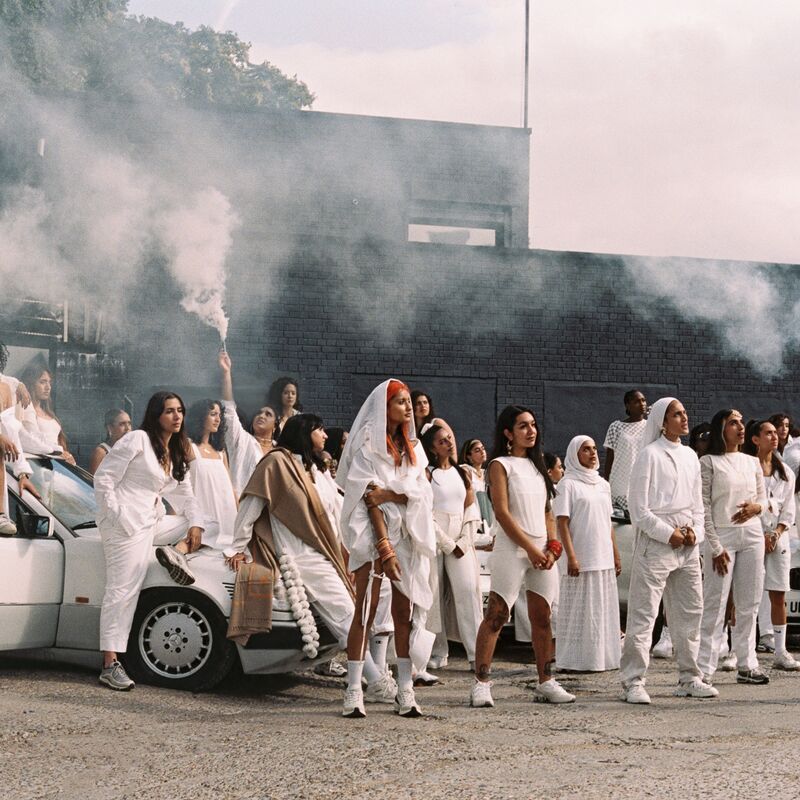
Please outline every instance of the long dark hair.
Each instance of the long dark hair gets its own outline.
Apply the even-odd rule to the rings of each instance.
[[[205,399],[194,402],[188,410],[185,421],[186,433],[193,442],[199,444],[202,439],[206,418],[216,405],[220,411],[220,425],[217,431],[209,436],[209,444],[216,450],[221,452],[224,448],[224,440],[226,423],[224,415],[222,402],[214,399]]]
[[[760,436],[761,428],[766,424],[773,424],[769,418],[765,420],[752,420],[748,421],[745,431],[745,440],[742,448],[742,452],[753,456],[758,456],[758,448],[752,440],[753,436]],[[785,466],[780,456],[776,453],[772,459],[773,471],[777,472],[780,478],[785,481],[788,480]]]
[[[40,378],[45,373],[49,374],[52,380],[53,375],[49,367],[41,356],[38,356],[26,366],[21,374],[20,379],[29,391],[31,398],[35,398],[34,385]],[[52,388],[51,395],[47,400],[37,401],[43,410],[50,416],[60,423],[55,413],[52,398]]]
[[[326,467],[321,453],[314,450],[311,440],[311,433],[315,430],[323,428],[323,420],[317,415],[310,413],[300,413],[289,418],[284,425],[277,443],[278,447],[283,447],[295,454],[302,456],[305,469],[310,470],[312,465],[316,465],[320,471],[324,471]]]
[[[423,396],[427,398],[429,405],[429,414],[424,418],[420,427],[435,418],[435,413],[433,401],[431,397],[427,392],[420,390],[413,390],[410,394],[412,405],[412,414],[413,412],[416,420],[416,411],[415,413],[416,402],[419,397]],[[419,435],[419,431],[417,431],[417,435]]]
[[[727,418],[733,413],[735,409],[720,409],[713,417],[710,424],[711,428],[711,434],[707,454],[712,455],[723,455],[727,452],[727,448],[724,438],[724,425]]]
[[[297,412],[302,411],[302,407],[300,403],[300,394],[298,381],[294,378],[287,376],[282,376],[273,381],[268,391],[266,401],[266,405],[270,406],[276,413],[276,425],[279,418],[283,413],[283,408],[282,393],[286,386],[293,385],[296,390],[296,399],[293,407]]]
[[[326,451],[330,454],[332,458],[338,462],[341,458],[346,430],[340,427],[326,427],[325,431],[328,436],[326,444]]]
[[[547,490],[548,501],[556,495],[556,490],[548,473],[544,459],[542,440],[542,430],[532,409],[518,405],[508,405],[500,413],[496,423],[493,447],[489,460],[490,462],[497,458],[507,456],[507,438],[503,431],[512,431],[517,417],[524,413],[530,413],[533,417],[537,430],[536,440],[534,446],[527,449],[527,455],[544,479]]]
[[[432,478],[436,469],[440,469],[438,458],[433,449],[433,442],[437,433],[446,430],[441,426],[433,425],[421,436],[421,441],[430,466],[430,470]],[[448,459],[450,465],[455,468],[464,484],[468,490],[471,486],[471,482],[465,470],[450,456]]]
[[[148,402],[140,428],[148,434],[149,439],[159,463],[163,463],[167,454],[172,466],[171,474],[176,481],[182,482],[186,475],[188,468],[187,455],[189,451],[189,442],[185,432],[183,423],[177,433],[172,434],[166,448],[161,438],[161,427],[158,421],[163,412],[167,400],[177,399],[185,413],[185,405],[181,397],[173,392],[161,391],[155,393]]]

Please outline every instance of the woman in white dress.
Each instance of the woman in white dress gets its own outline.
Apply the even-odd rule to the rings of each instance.
[[[74,457],[68,452],[66,439],[60,422],[55,413],[52,402],[52,374],[43,364],[36,362],[26,367],[21,379],[30,393],[31,403],[22,410],[23,429],[20,433],[21,442],[26,452],[45,455],[58,454],[71,464],[75,463]]]
[[[496,426],[494,445],[488,473],[490,494],[496,517],[494,549],[490,560],[491,587],[484,619],[479,629],[476,646],[476,679],[470,697],[472,707],[489,707],[495,705],[491,693],[490,669],[498,637],[521,590],[525,590],[532,633],[532,640],[539,682],[534,691],[534,699],[541,702],[560,703],[574,702],[575,696],[565,691],[551,676],[552,647],[551,608],[558,591],[558,571],[554,566],[563,549],[556,535],[555,519],[550,509],[550,502],[555,493],[544,463],[540,433],[533,411],[521,406],[508,406],[500,413]]]
[[[486,448],[480,439],[468,439],[462,447],[460,455],[459,462],[469,476],[482,521],[481,533],[487,541],[482,541],[479,546],[491,544],[491,537],[488,533],[494,521],[494,515],[486,488],[485,464],[487,457]]]
[[[559,485],[553,508],[567,560],[567,573],[561,575],[556,642],[556,665],[559,670],[600,671],[618,669],[620,659],[620,618],[616,577],[622,569],[611,520],[612,510],[609,484],[598,473],[599,462],[595,443],[589,436],[576,436],[569,444],[566,456],[566,470]]]
[[[192,543],[186,538],[173,548],[179,553],[185,555],[206,547],[220,551],[228,558],[237,552],[232,548],[238,499],[231,482],[227,457],[224,449],[225,429],[220,402],[213,400],[201,400],[191,405],[186,420],[186,428],[193,456],[189,468],[193,489],[203,517],[203,535],[200,543]],[[170,571],[173,564],[169,546],[156,548],[156,558]]]
[[[754,628],[764,580],[764,538],[760,517],[767,503],[763,475],[757,459],[740,451],[745,437],[745,427],[740,413],[732,409],[722,409],[711,420],[711,435],[708,453],[700,459],[705,525],[705,547],[703,591],[703,610],[698,665],[708,682],[716,672],[724,631],[723,625],[729,591],[732,587],[737,623],[731,627],[731,638],[738,665],[737,683],[768,684],[769,678],[759,667],[755,649]]]
[[[455,463],[456,450],[451,434],[441,426],[433,425],[421,438],[429,464],[427,471],[433,493],[433,512],[436,529],[438,554],[436,558],[438,598],[434,597],[434,608],[438,607],[437,636],[433,651],[431,668],[446,666],[448,658],[448,639],[457,637],[464,647],[469,662],[474,662],[477,632],[482,620],[482,596],[479,581],[479,569],[474,540],[480,521],[470,479],[466,471]],[[445,598],[445,583],[449,588],[456,617],[457,631],[448,631]]]
[[[404,717],[417,717],[422,713],[416,702],[413,686],[412,663],[421,672],[429,661],[434,635],[425,629],[426,616],[433,602],[430,580],[431,563],[437,553],[432,507],[432,491],[425,472],[426,458],[421,444],[416,439],[410,392],[403,382],[392,379],[384,382],[373,390],[359,411],[342,454],[336,480],[345,492],[342,513],[343,542],[349,554],[349,567],[356,575],[356,611],[348,640],[348,681],[343,712],[344,716],[364,716],[361,676],[366,640],[376,611],[383,575],[392,581],[392,614],[395,630],[395,649],[397,654],[398,684],[395,712]]]
[[[795,521],[795,476],[777,453],[779,440],[777,430],[772,422],[765,420],[748,422],[743,451],[758,458],[764,478],[766,502],[761,521],[765,545],[765,565],[764,593],[768,597],[770,612],[769,620],[774,638],[774,653],[773,668],[788,671],[800,671],[800,663],[791,656],[786,646],[787,622],[785,595],[790,589],[790,570],[791,564],[790,531]]]
[[[273,448],[276,435],[277,417],[273,407],[265,406],[259,409],[252,419],[248,430],[242,425],[234,399],[232,379],[232,361],[227,351],[219,351],[218,362],[221,374],[221,391],[224,410],[224,444],[230,461],[229,465],[232,484],[237,497],[241,494],[248,482],[257,464]]]
[[[94,486],[98,509],[98,523],[106,564],[106,585],[100,613],[100,648],[103,653],[103,666],[99,681],[114,690],[128,690],[135,686],[118,660],[118,654],[125,652],[140,590],[153,555],[153,539],[158,521],[164,515],[163,498],[187,518],[189,525],[187,537],[193,545],[201,541],[204,519],[192,490],[188,466],[192,455],[184,430],[184,405],[177,393],[157,392],[148,401],[141,428],[124,435],[110,451],[95,474]]]
[[[615,507],[627,512],[628,508],[628,493],[631,471],[639,451],[647,417],[647,402],[643,392],[633,389],[624,394],[624,403],[627,416],[624,420],[616,420],[609,426],[604,443],[605,451],[604,476],[609,482],[611,487],[612,503]]]
[[[132,429],[131,418],[125,410],[115,408],[107,411],[104,418],[105,436],[103,440],[91,453],[89,464],[89,472],[94,475],[102,461],[117,441]]]

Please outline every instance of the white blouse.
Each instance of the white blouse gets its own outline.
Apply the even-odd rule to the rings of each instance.
[[[548,500],[546,483],[540,472],[528,457],[503,456],[496,459],[503,467],[507,475],[509,512],[516,522],[529,537],[534,540],[539,547],[543,546],[547,533],[545,514]],[[497,520],[494,527],[495,538],[494,551],[514,554],[521,558],[527,558],[527,552],[510,539]]]
[[[126,434],[117,441],[103,460],[94,477],[95,494],[98,505],[98,526],[121,528],[131,536],[145,529],[154,527],[164,514],[162,498],[166,498],[178,513],[183,513],[190,525],[203,528],[203,515],[193,493],[191,479],[188,471],[183,481],[179,483],[169,474],[165,472],[158,460],[146,432],[142,430],[135,430]]]
[[[766,497],[766,504],[760,518],[764,533],[773,532],[779,524],[783,524],[787,531],[795,524],[796,508],[794,500],[796,482],[794,473],[783,465],[788,479],[783,481],[773,467],[772,475],[764,477]]]
[[[718,455],[704,455],[700,460],[706,534],[713,557],[718,556],[724,549],[718,534],[718,530],[744,527],[760,533],[762,528],[758,517],[754,517],[744,523],[733,523],[732,518],[739,510],[739,504],[746,502],[760,503],[763,511],[766,505],[766,496],[762,471],[758,458],[739,452]]]
[[[243,492],[258,463],[264,455],[258,442],[253,435],[247,432],[242,426],[236,411],[236,404],[231,401],[223,401],[224,417],[226,425],[224,440],[229,459],[231,480],[238,498]]]

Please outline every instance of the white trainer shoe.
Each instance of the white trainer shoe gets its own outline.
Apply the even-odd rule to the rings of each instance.
[[[714,687],[697,678],[695,678],[690,681],[679,684],[674,693],[676,697],[689,697],[703,699],[718,697],[719,691]]]
[[[784,671],[800,671],[800,663],[792,655],[785,651],[784,653],[776,654],[773,661],[773,669]]]
[[[421,709],[416,702],[413,688],[407,688],[405,689],[399,689],[395,698],[395,713],[402,717],[408,718],[421,717],[423,714]]]
[[[651,699],[643,684],[637,683],[630,686],[625,690],[623,699],[626,703],[635,704],[651,704]]]
[[[576,699],[574,695],[566,691],[555,679],[552,678],[545,682],[540,683],[536,686],[533,693],[535,702],[544,702],[556,704],[572,703]]]
[[[348,718],[362,718],[366,717],[364,705],[363,691],[360,686],[353,688],[348,687],[345,692],[342,716]]]
[[[17,532],[17,525],[4,513],[0,511],[0,535],[7,536],[14,536]]]
[[[652,652],[653,658],[664,659],[672,658],[673,654],[673,647],[670,633],[668,628],[664,627],[662,630],[661,636],[657,644],[653,647]]]
[[[427,669],[440,669],[448,666],[449,659],[448,656],[432,656],[429,660],[427,665]]]
[[[438,676],[431,673],[424,669],[416,674],[413,681],[413,685],[419,687],[428,687],[436,685],[440,683]]]
[[[725,672],[731,672],[736,670],[738,665],[737,656],[733,653],[728,653],[725,657],[720,659],[718,663],[718,670]]]
[[[397,693],[397,685],[394,679],[391,675],[384,674],[380,679],[368,685],[364,696],[364,700],[369,703],[374,703],[393,704]]]
[[[490,681],[480,681],[476,680],[470,694],[470,706],[474,708],[494,707],[494,701],[491,694],[491,686],[494,684]]]

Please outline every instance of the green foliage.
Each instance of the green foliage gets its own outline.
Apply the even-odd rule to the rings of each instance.
[[[221,33],[204,26],[193,32],[180,23],[170,24],[156,18],[136,17],[127,14],[127,0],[0,0],[0,66],[21,76],[33,91],[50,94],[93,94],[113,100],[163,100],[193,105],[241,109],[256,108],[309,108],[315,99],[304,82],[286,75],[268,62],[253,65],[249,60],[250,45],[231,32]]]

